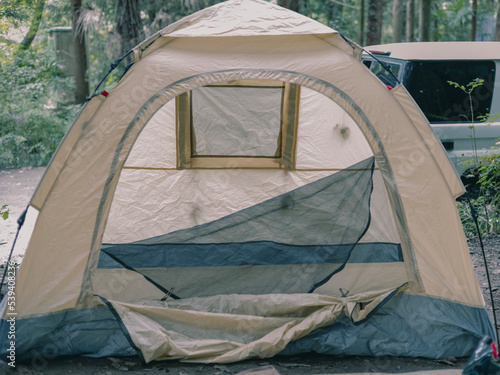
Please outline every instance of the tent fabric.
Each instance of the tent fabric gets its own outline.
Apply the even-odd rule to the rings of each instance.
[[[346,52],[361,58],[361,48],[353,43],[347,44],[336,31],[322,24],[295,12],[292,12],[268,2],[248,1],[237,0],[227,4],[218,4],[186,17],[170,25],[144,41],[134,49],[134,57],[136,61],[167,43],[173,38],[192,37],[215,37],[259,36],[280,35],[314,35],[337,47],[341,48]],[[259,14],[259,22],[255,22],[254,16]]]
[[[395,356],[438,358],[446,358],[452,355],[459,357],[467,356],[475,350],[478,340],[477,334],[493,334],[488,315],[484,309],[471,308],[432,298],[398,294],[390,299],[376,314],[360,324],[356,325],[346,316],[341,314],[333,324],[320,328],[298,340],[290,342],[280,354],[291,355],[313,351],[332,355]],[[138,354],[112,313],[105,304],[90,309],[61,312],[16,321],[16,356],[17,360],[44,359],[46,354],[52,358],[57,355],[81,355],[98,357],[111,356],[132,356]],[[8,325],[2,324],[0,334],[3,338],[8,333]],[[473,322],[483,322],[481,327],[475,326]],[[405,307],[401,309],[402,302]]]
[[[445,300],[400,293],[396,295],[378,310],[377,314],[360,325],[353,325],[346,317],[342,316],[333,325],[319,329],[302,339],[293,342],[281,353],[290,355],[306,351],[312,351],[334,355],[343,354],[377,356],[386,355],[437,358],[446,358],[450,356],[463,357],[469,356],[474,350],[480,340],[479,335],[490,336],[494,334],[489,315],[484,309],[473,308],[462,305],[458,305]],[[474,322],[478,322],[479,326],[474,326]]]
[[[252,295],[226,295],[215,298],[188,299],[165,303],[165,307],[110,302],[123,320],[134,343],[140,350],[146,361],[166,359],[187,359],[195,361],[222,363],[238,361],[255,355],[262,358],[273,356],[282,351],[288,342],[296,340],[316,329],[331,323],[346,309],[349,315],[357,303],[367,302],[365,309],[371,310],[389,294],[394,291],[390,290],[377,294],[340,298],[320,296],[316,294]],[[368,312],[364,312],[355,320],[360,320]]]
[[[106,98],[96,95],[84,107],[56,153],[30,203],[37,216],[16,281],[16,320],[20,335],[19,356],[32,357],[48,346],[46,332],[68,333],[68,341],[53,340],[59,354],[116,355],[138,353],[147,361],[173,358],[209,362],[223,362],[314,350],[320,353],[441,357],[469,355],[482,335],[495,336],[472,266],[454,199],[463,190],[460,182],[421,114],[402,87],[390,91],[360,63],[357,48],[328,27],[261,0],[229,0],[173,24],[139,45],[134,51],[135,63]],[[8,311],[4,302],[0,327],[0,353],[7,354]],[[238,98],[234,108],[225,104],[237,87],[251,105]],[[281,87],[265,105],[256,99],[270,87]],[[204,99],[197,103],[196,90],[203,92]],[[207,145],[216,146],[216,152],[208,152]]]
[[[417,128],[426,143],[428,148],[433,154],[435,159],[446,178],[452,195],[456,198],[464,194],[465,193],[465,189],[460,179],[456,179],[457,172],[449,162],[442,144],[436,137],[430,125],[425,118],[425,116],[408,92],[406,90],[402,84],[393,89],[393,93],[395,97],[408,114]],[[415,168],[419,166],[419,157],[416,155],[410,159],[413,163]],[[418,150],[413,151],[418,154]]]
[[[105,98],[101,96],[97,96],[85,104],[70,129],[66,134],[50,163],[50,167],[46,169],[43,177],[40,182],[30,203],[30,205],[39,211],[42,207],[44,202],[63,167],[66,160],[69,156],[78,140],[86,124],[92,117],[102,103]]]

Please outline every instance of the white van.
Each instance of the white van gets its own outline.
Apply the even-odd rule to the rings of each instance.
[[[496,148],[500,151],[500,73],[500,42],[419,42],[417,43],[397,43],[364,47],[370,54],[364,53],[362,62],[390,88],[396,86],[399,82],[404,84],[427,118],[439,138],[460,175],[473,165],[474,153],[482,155]],[[471,92],[472,105],[468,94],[450,83],[455,82],[465,87],[477,78],[485,81]],[[391,69],[392,73],[383,68],[382,63],[387,64]]]

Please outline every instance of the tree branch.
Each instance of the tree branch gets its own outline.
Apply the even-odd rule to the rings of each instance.
[[[26,35],[20,44],[20,49],[25,50],[29,48],[35,38],[39,28],[42,17],[44,7],[45,3],[45,0],[37,0],[35,8],[35,12],[32,19],[28,33]]]
[[[10,39],[3,36],[0,36],[0,43],[5,43],[9,45],[17,44],[19,43],[15,41]]]

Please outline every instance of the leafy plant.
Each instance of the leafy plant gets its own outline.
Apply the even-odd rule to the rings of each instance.
[[[47,164],[76,112],[77,106],[65,104],[61,92],[67,92],[66,87],[71,87],[72,83],[70,78],[63,77],[55,62],[53,54],[40,50],[31,50],[15,53],[11,47],[0,47],[5,57],[0,62],[0,168],[11,168],[25,166],[39,166]]]
[[[485,200],[486,198],[489,203],[499,211],[500,211],[500,196],[498,193],[500,190],[500,154],[493,154],[482,157],[482,162],[479,166],[479,177],[478,182],[482,188]]]
[[[469,105],[471,116],[470,120],[468,118],[470,124],[469,128],[471,129],[472,133],[472,145],[474,162],[477,164],[477,146],[475,130],[474,115],[472,92],[478,87],[484,85],[484,79],[476,78],[470,82],[466,85],[460,85],[459,83],[451,81],[447,81],[450,85],[461,90],[468,95],[469,101]]]
[[[484,79],[476,78],[466,85],[462,85],[456,82],[448,81],[451,86],[461,90],[468,95],[471,118],[469,127],[472,132],[473,164],[469,170],[466,179],[471,182],[470,190],[472,191],[472,198],[470,195],[467,200],[461,200],[457,202],[457,205],[466,237],[473,237],[478,235],[478,230],[476,224],[476,218],[479,227],[479,231],[483,234],[493,234],[500,233],[500,197],[497,195],[500,190],[500,154],[491,154],[478,157],[475,130],[473,101],[472,96],[473,91],[484,84]],[[476,208],[481,206],[481,211]]]
[[[496,234],[500,233],[500,197],[497,192],[500,191],[500,154],[490,154],[479,158],[479,161],[476,167],[470,171],[477,182],[477,196],[470,198],[470,203],[466,200],[459,200],[457,204],[463,227],[467,237],[473,237],[478,235],[473,215],[477,215],[477,219],[481,233],[488,235]],[[469,207],[471,203],[473,208]]]
[[[32,109],[23,114],[19,113],[7,113],[0,114],[0,151],[0,168],[12,168],[24,166],[42,166],[47,164],[52,156],[64,134],[69,120],[51,111],[44,111],[40,109]]]
[[[0,209],[0,217],[4,220],[8,219],[9,215],[9,209],[7,205],[3,205]]]
[[[484,122],[489,125],[491,125],[492,122],[496,122],[500,121],[500,113],[496,112],[493,114],[489,113],[485,113],[487,114],[477,116],[478,120],[482,122]]]
[[[483,198],[481,197],[476,200],[470,200],[476,212],[479,229],[482,235],[494,235],[500,233],[500,213],[490,205],[486,205],[486,209],[477,210],[476,207],[483,207]],[[471,208],[468,202],[464,201],[458,201],[457,205],[465,235],[469,238],[472,238],[478,236],[477,228],[473,216],[474,213]]]

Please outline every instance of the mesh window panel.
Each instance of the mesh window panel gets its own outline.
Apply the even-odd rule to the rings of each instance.
[[[274,157],[279,149],[278,144],[281,127],[280,125],[281,115],[282,88],[222,87],[203,87],[192,91],[193,140],[192,151],[192,156],[259,156]]]
[[[374,158],[369,158],[347,169],[212,222],[134,243],[103,246],[99,263],[99,268],[116,268],[125,267],[139,272],[161,289],[179,298],[197,297],[221,294],[307,293],[313,291],[342,269],[349,260],[354,248],[369,226]]]

